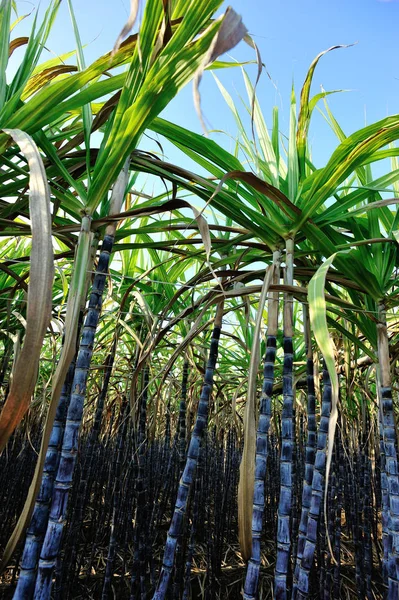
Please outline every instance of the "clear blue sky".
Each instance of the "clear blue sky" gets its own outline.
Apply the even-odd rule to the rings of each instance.
[[[278,95],[265,74],[259,86],[259,100],[264,114],[268,120],[274,103],[281,108],[281,129],[287,132],[290,89],[293,80],[298,94],[308,66],[316,54],[332,45],[359,42],[355,47],[335,51],[322,58],[314,78],[313,93],[319,92],[321,83],[325,89],[348,89],[353,91],[329,97],[330,106],[347,134],[364,125],[399,111],[399,77],[398,48],[399,0],[231,0],[231,6],[242,15],[244,22],[259,47],[263,60],[278,88]],[[87,64],[111,48],[128,14],[130,0],[75,0],[74,5],[83,43],[88,44],[85,51]],[[236,128],[210,74],[206,72],[201,85],[203,108],[208,124],[235,136]],[[190,85],[173,101],[164,116],[189,128],[201,131],[192,103],[192,93]],[[48,46],[53,52],[60,53],[74,48],[75,44],[66,1],[63,1]],[[321,117],[316,115],[311,133],[314,162],[319,166],[323,165],[337,142]],[[238,94],[245,96],[240,68],[217,73],[233,97],[239,101]],[[231,54],[238,60],[251,60],[254,52],[242,42]],[[19,14],[31,11],[33,2],[17,1]],[[28,19],[15,28],[15,36],[24,35],[29,25]],[[249,72],[254,78],[256,67],[248,67]],[[48,5],[47,0],[42,0],[41,11]],[[48,58],[44,52],[43,60]]]

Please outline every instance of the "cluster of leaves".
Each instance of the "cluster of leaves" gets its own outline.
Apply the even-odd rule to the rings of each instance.
[[[224,330],[216,395],[215,419],[231,421],[241,432],[242,402],[246,389],[258,302],[264,276],[276,250],[283,250],[288,239],[295,240],[294,332],[298,380],[302,377],[305,352],[301,304],[308,301],[307,285],[324,261],[335,254],[331,267],[310,301],[316,306],[326,291],[328,325],[336,346],[336,360],[345,366],[348,380],[359,376],[351,367],[364,359],[374,364],[377,346],[376,313],[381,302],[387,308],[393,360],[396,348],[398,203],[399,151],[393,144],[399,136],[399,115],[389,116],[346,137],[328,107],[326,91],[310,97],[313,74],[323,51],[311,64],[297,104],[294,89],[291,96],[289,133],[282,136],[277,107],[269,130],[248,75],[243,71],[252,126],[249,134],[231,96],[215,76],[217,84],[236,121],[239,134],[235,153],[230,153],[214,141],[157,116],[188,81],[199,78],[204,68],[225,66],[216,57],[245,35],[245,28],[232,10],[216,20],[213,16],[221,1],[146,1],[140,31],[87,67],[70,1],[77,50],[41,63],[42,56],[60,1],[52,0],[40,25],[34,20],[30,38],[10,38],[19,19],[12,23],[12,3],[2,0],[0,7],[1,52],[0,59],[1,244],[0,287],[0,325],[5,369],[8,363],[15,380],[19,345],[29,324],[29,303],[33,280],[33,182],[47,181],[55,271],[52,279],[50,266],[43,276],[51,295],[47,313],[43,311],[44,343],[35,341],[41,357],[36,399],[54,399],[75,343],[77,316],[84,301],[94,267],[97,244],[107,226],[118,223],[107,297],[104,304],[93,367],[99,369],[116,337],[120,350],[115,372],[115,389],[125,384],[133,399],[139,370],[151,359],[152,385],[158,392],[167,378],[173,382],[186,354],[201,374],[214,306],[225,295]],[[307,140],[312,112],[324,101],[323,113],[338,138],[337,147],[323,168],[314,167]],[[138,149],[141,137],[147,129],[175,147],[200,168],[202,175]],[[124,209],[112,208],[109,192],[127,159],[130,176]],[[18,46],[25,49],[20,65],[10,83],[6,78],[8,58]],[[26,150],[11,142],[10,130],[22,130],[33,142]],[[156,196],[149,196],[145,184],[160,177],[166,190]],[[55,367],[64,327],[67,333],[60,367]],[[31,167],[33,147],[43,171],[35,176]],[[388,165],[384,175],[373,177],[372,164]],[[318,340],[322,348],[329,342],[326,327]],[[28,394],[19,417],[25,413],[31,399]],[[98,147],[93,144],[95,131],[101,135]],[[43,290],[38,290],[36,302],[42,302]]]

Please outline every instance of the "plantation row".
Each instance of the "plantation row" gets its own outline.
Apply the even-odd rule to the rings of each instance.
[[[122,395],[107,418],[101,418],[109,377],[104,376],[103,387],[97,397],[95,411],[81,442],[62,545],[55,569],[54,598],[108,598],[115,594],[120,598],[147,598],[156,590],[166,532],[175,503],[180,477],[186,458],[186,383],[183,379],[179,413],[171,414],[171,406],[166,407],[164,438],[149,441],[146,423],[147,404],[151,404],[145,372],[143,379],[137,430],[127,415],[127,399]],[[323,484],[320,485],[320,526],[314,531],[315,559],[308,580],[310,594],[322,598],[344,598],[351,594],[364,598],[382,597],[383,587],[381,566],[385,550],[378,521],[382,510],[381,499],[386,490],[381,489],[380,440],[378,424],[365,409],[362,421],[348,425],[341,421],[334,453],[327,503],[327,521],[323,509]],[[233,429],[228,433],[214,427],[204,438],[177,549],[167,598],[240,598],[246,570],[238,547],[237,494],[241,448]],[[304,549],[304,522],[314,457],[320,456],[324,433],[315,431],[315,401],[312,392],[309,398],[308,415],[302,410],[296,412],[292,484],[292,518],[290,522],[292,560],[287,586],[292,587],[293,572]],[[275,568],[277,523],[279,454],[281,450],[281,423],[278,396],[273,403],[272,423],[268,445],[259,590],[262,598],[270,597]],[[5,543],[20,511],[34,468],[36,457],[23,432],[10,445],[7,459],[2,458],[1,503],[1,542]],[[22,571],[16,579],[22,548],[7,572],[3,598],[11,597],[16,585],[15,598],[27,597],[31,576],[26,549],[21,562]],[[322,419],[328,418],[330,389],[328,375],[325,370]],[[46,490],[42,487],[35,509],[37,517],[46,507]],[[40,437],[40,424],[31,424],[31,444],[36,445]],[[326,536],[326,520],[333,554],[332,560]],[[31,524],[27,534],[32,545],[34,532]],[[320,482],[325,475],[319,465]],[[57,423],[62,426],[61,414]]]

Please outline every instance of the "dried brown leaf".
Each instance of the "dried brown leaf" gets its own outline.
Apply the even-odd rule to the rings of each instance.
[[[129,34],[133,27],[135,23],[137,16],[139,8],[139,0],[131,0],[131,4],[130,13],[128,19],[120,33],[116,41],[113,49],[112,54],[115,54],[121,45],[124,38]]]
[[[247,35],[248,31],[242,21],[241,16],[236,13],[230,6],[224,15],[220,18],[221,24],[205,57],[193,81],[193,88],[194,104],[199,118],[205,133],[207,132],[202,114],[199,90],[199,86],[204,70],[220,56],[234,47]]]

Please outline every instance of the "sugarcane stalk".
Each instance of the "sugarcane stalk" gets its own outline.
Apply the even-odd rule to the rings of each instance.
[[[296,588],[299,571],[306,539],[308,516],[311,503],[313,473],[316,445],[316,431],[315,398],[314,367],[309,316],[307,306],[303,304],[303,308],[305,331],[305,347],[307,359],[307,435],[305,454],[305,470],[302,493],[302,504],[298,540],[293,589]]]
[[[382,539],[382,548],[383,552],[382,561],[382,576],[384,585],[388,586],[388,533],[389,511],[388,482],[385,460],[385,450],[383,425],[382,403],[380,399],[379,408],[379,413],[378,417],[379,429],[380,457],[380,465],[381,509]]]
[[[179,448],[180,468],[181,473],[184,469],[186,454],[186,408],[187,390],[189,370],[189,363],[187,359],[185,359],[183,366],[182,384],[181,391],[181,395],[179,407],[179,419],[178,423],[179,429]]]
[[[179,407],[179,414],[177,432],[178,440],[179,466],[179,477],[181,477],[185,466],[186,450],[186,406],[187,390],[189,370],[189,363],[186,355],[183,366],[181,393]],[[183,543],[184,531],[178,543],[176,552],[175,571],[173,589],[173,598],[179,599],[181,596],[181,590],[183,586],[184,568],[184,562],[185,544]]]
[[[264,507],[265,507],[265,483],[268,454],[268,436],[272,413],[271,406],[274,378],[274,368],[276,353],[276,341],[278,326],[278,311],[279,305],[278,292],[272,292],[269,297],[268,306],[268,321],[266,347],[266,353],[264,363],[262,392],[260,399],[260,413],[256,437],[255,477],[252,519],[252,553],[249,559],[244,587],[244,600],[255,600],[257,592],[260,572],[261,543]],[[273,283],[278,283],[280,266],[280,252],[276,251],[273,256],[274,273],[273,278]]]
[[[287,580],[291,544],[290,523],[292,504],[292,490],[293,486],[292,475],[293,449],[294,444],[293,435],[293,405],[294,401],[293,382],[293,294],[286,293],[284,299],[284,351],[283,374],[283,406],[281,424],[282,429],[281,442],[280,469],[280,497],[278,509],[277,542],[277,553],[274,582],[274,599],[284,600],[288,597]],[[286,239],[286,272],[285,281],[288,286],[293,286],[293,263],[294,239]]]
[[[297,586],[293,591],[293,599],[304,600],[308,597],[309,589],[309,575],[313,563],[317,540],[317,533],[319,522],[320,512],[323,499],[325,477],[326,461],[326,454],[328,430],[331,407],[332,389],[329,374],[324,364],[323,373],[323,385],[322,408],[321,417],[317,437],[317,448],[313,474],[311,503],[308,514],[306,537],[302,558],[299,570]]]
[[[54,486],[54,481],[59,465],[61,449],[70,399],[78,349],[77,344],[83,320],[83,305],[86,298],[89,278],[85,276],[85,282],[80,299],[81,307],[78,314],[78,320],[75,340],[75,348],[71,347],[72,356],[59,397],[44,459],[40,486],[33,506],[31,519],[27,531],[24,550],[22,556],[20,574],[14,598],[23,600],[32,598],[34,590],[40,553],[48,522],[50,507]],[[64,331],[63,346],[57,372],[60,368],[62,361],[67,360],[64,356],[64,352],[68,352],[68,335]],[[57,395],[56,375],[53,380],[52,397]],[[93,240],[91,247],[91,254],[93,261],[97,241]],[[82,222],[82,230],[83,236],[87,235],[88,227]],[[72,295],[72,303],[79,297]],[[42,438],[42,453],[44,441]],[[68,317],[65,325],[68,326]],[[35,484],[33,480],[31,487]],[[39,478],[40,473],[36,473]]]
[[[388,586],[387,599],[392,600],[399,597],[399,482],[397,458],[397,443],[394,410],[392,399],[391,376],[390,367],[389,346],[386,317],[386,308],[382,302],[378,307],[377,339],[379,366],[379,394],[382,406],[382,428],[385,459],[384,467],[387,479],[388,498],[387,551],[386,567],[388,579]]]
[[[182,528],[184,517],[186,512],[189,493],[194,479],[201,443],[207,424],[209,402],[213,384],[214,372],[216,365],[222,322],[224,302],[224,297],[217,306],[208,359],[194,427],[192,433],[184,470],[180,480],[173,516],[169,529],[165,546],[162,566],[157,588],[152,600],[164,600],[168,587],[173,567],[177,542]]]
[[[79,433],[83,411],[83,407],[90,364],[93,350],[94,338],[100,314],[102,296],[105,285],[107,271],[114,238],[106,234],[104,238],[89,303],[89,307],[82,334],[73,382],[71,399],[68,411],[60,462],[55,483],[49,521],[39,561],[39,567],[34,596],[35,600],[46,600],[50,598],[53,572],[61,542],[62,535],[66,520],[66,509],[69,495],[72,485],[72,479],[77,456]]]
[[[17,585],[13,598],[15,600],[29,600],[33,595],[36,579],[38,562],[41,548],[48,521],[50,504],[53,492],[55,474],[58,468],[60,456],[59,455],[64,432],[67,412],[69,404],[75,367],[75,359],[70,366],[61,393],[45,459],[40,489],[36,499],[31,520],[27,532],[21,563],[21,568]]]
[[[193,486],[193,492],[194,500],[193,504],[191,524],[188,548],[184,574],[184,588],[182,596],[183,600],[188,600],[190,597],[190,586],[192,565],[195,552],[195,541],[197,528],[199,508],[200,488],[202,471],[201,466],[203,458],[203,449],[201,446],[199,455],[195,478]]]
[[[333,590],[334,598],[338,598],[340,589],[341,577],[341,565],[340,561],[341,547],[342,512],[342,508],[344,491],[344,460],[342,444],[340,435],[338,437],[338,441],[336,449],[338,468],[338,488],[336,506],[336,512],[334,534],[334,555],[335,561],[333,579]]]
[[[79,439],[79,432],[83,414],[83,408],[90,365],[93,352],[95,334],[100,316],[102,300],[117,223],[112,221],[106,228],[98,263],[90,296],[87,313],[80,342],[79,349],[72,386],[71,398],[68,410],[60,460],[54,487],[49,519],[40,556],[39,565],[34,594],[34,600],[50,600],[53,574],[61,544],[62,536],[66,521],[66,512],[77,455]],[[124,168],[115,184],[111,198],[110,214],[118,214],[124,198],[128,174],[128,161],[126,161]]]

